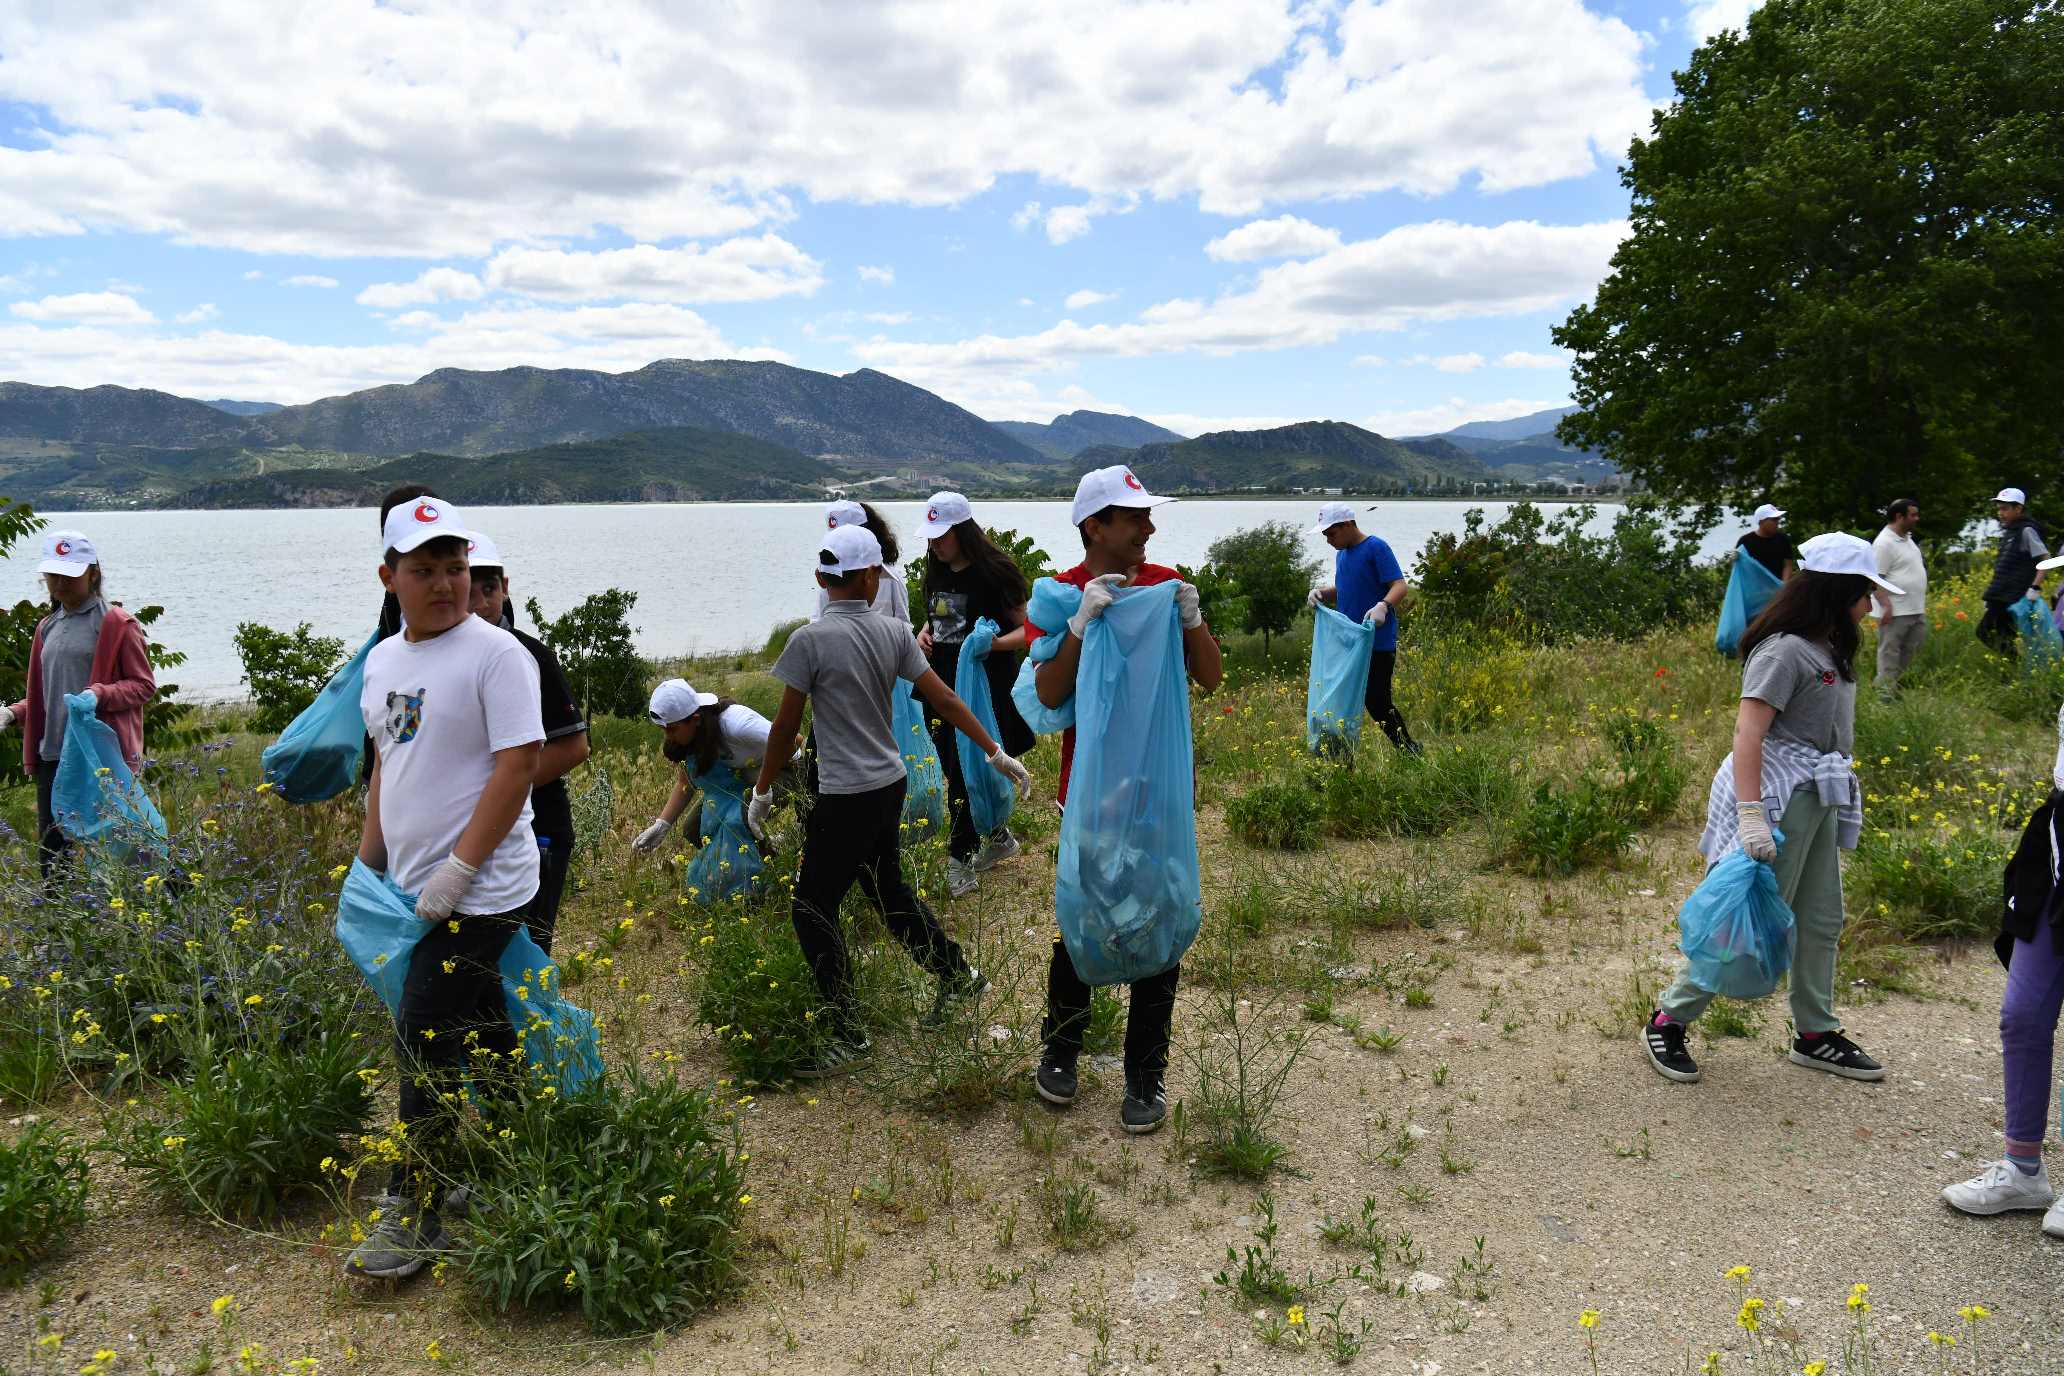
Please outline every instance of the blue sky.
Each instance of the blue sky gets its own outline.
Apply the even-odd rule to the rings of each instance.
[[[636,367],[657,357],[757,357],[835,372],[876,366],[995,419],[1043,419],[1075,407],[1129,411],[1188,432],[1329,417],[1405,435],[1562,404],[1570,383],[1547,332],[1603,275],[1627,213],[1616,165],[1702,34],[1744,21],[1749,0],[1045,0],[1041,3],[772,3],[730,7],[524,0],[292,8],[197,0],[114,18],[98,6],[13,7],[0,24],[0,378],[46,384],[150,386],[193,396],[296,402],[452,367]]]

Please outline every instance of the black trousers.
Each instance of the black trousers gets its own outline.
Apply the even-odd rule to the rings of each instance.
[[[574,838],[539,837],[540,867],[539,888],[525,914],[526,925],[533,941],[547,954],[551,952],[554,931],[575,846]]]
[[[1984,612],[1976,628],[1976,635],[1981,642],[2002,653],[2013,655],[2018,651],[2018,627],[2009,610],[2011,604],[1987,601]]]
[[[460,1094],[469,1073],[476,1087],[492,1095],[506,1095],[515,1070],[510,1059],[518,1044],[506,1008],[498,964],[511,937],[527,919],[526,908],[500,914],[461,915],[431,925],[413,950],[397,1015],[397,1060],[400,1072],[399,1118],[406,1130],[404,1155],[393,1171],[390,1189],[428,1208],[435,1208],[449,1174],[451,1142],[461,1109]]]
[[[966,958],[904,876],[900,855],[900,828],[907,781],[900,779],[883,787],[858,794],[818,795],[808,813],[792,914],[794,928],[821,995],[842,1035],[857,1036],[860,1026],[853,999],[850,957],[839,922],[840,905],[856,880],[893,935],[923,969],[942,978],[966,972]]]
[[[1369,714],[1383,730],[1393,745],[1401,749],[1411,749],[1413,742],[1405,722],[1393,699],[1392,688],[1396,659],[1396,650],[1372,650],[1371,666],[1365,696],[1365,705]]]
[[[1179,965],[1163,973],[1131,984],[1124,1050],[1125,1071],[1128,1085],[1162,1081],[1169,1060],[1172,1020],[1180,972]],[[1054,939],[1049,972],[1048,1006],[1042,1032],[1048,1056],[1072,1069],[1080,1055],[1089,1022],[1092,989],[1080,977],[1061,939]]]
[[[71,843],[56,822],[54,811],[53,788],[59,765],[57,761],[38,760],[35,772],[37,791],[37,841],[41,876],[47,883],[54,868],[61,860]]]
[[[955,729],[941,719],[928,713],[926,719],[931,739],[937,753],[947,788],[949,819],[949,854],[954,860],[968,861],[977,853],[981,839],[971,817],[966,782],[961,767]]]

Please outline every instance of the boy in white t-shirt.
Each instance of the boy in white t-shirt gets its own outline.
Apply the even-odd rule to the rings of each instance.
[[[399,1115],[406,1145],[371,1233],[345,1263],[348,1275],[387,1279],[412,1276],[445,1241],[437,1210],[460,1085],[468,1072],[490,1084],[497,1062],[475,1052],[507,1056],[518,1046],[504,1004],[498,964],[539,886],[539,853],[531,833],[530,792],[544,735],[536,661],[511,634],[470,614],[469,533],[454,508],[434,497],[395,506],[385,522],[382,582],[398,601],[404,630],[373,647],[365,666],[360,708],[376,751],[359,859],[416,897],[416,916],[429,925],[412,953],[397,1016],[397,1053],[401,1077]]]

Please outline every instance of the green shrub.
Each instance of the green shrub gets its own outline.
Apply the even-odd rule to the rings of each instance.
[[[1233,988],[1215,993],[1205,1011],[1197,1042],[1189,1051],[1193,1071],[1191,1093],[1185,1102],[1184,1131],[1197,1133],[1196,1162],[1209,1172],[1259,1180],[1281,1165],[1289,1150],[1277,1134],[1276,1115],[1286,1093],[1289,1075],[1308,1044],[1309,1032],[1285,1029],[1286,1019],[1271,1019]]]
[[[54,1251],[84,1220],[89,1177],[88,1156],[61,1131],[42,1123],[31,1125],[12,1146],[0,1141],[0,1286],[19,1282],[31,1264]]]
[[[1268,654],[1271,638],[1288,630],[1305,608],[1307,597],[1319,571],[1319,561],[1305,553],[1303,531],[1289,522],[1269,522],[1257,527],[1238,531],[1213,542],[1208,551],[1209,566],[1229,580],[1233,595],[1240,607],[1238,629],[1263,635],[1263,656]],[[1234,623],[1212,623],[1219,632],[1234,630]]]
[[[306,621],[285,632],[250,621],[237,625],[233,640],[257,711],[252,722],[257,731],[280,732],[310,703],[344,660],[344,645],[340,639],[315,635]]]
[[[1852,907],[1873,910],[1884,923],[1908,941],[1987,936],[1998,930],[2001,908],[2001,873],[2019,838],[2018,832],[1982,824],[1887,829],[1872,825],[1867,815],[1864,832],[1846,867]]]
[[[1535,697],[1540,653],[1508,631],[1487,627],[1433,629],[1428,634],[1412,636],[1398,662],[1393,692],[1403,714],[1419,731],[1444,735],[1475,731],[1512,720]]]
[[[1305,782],[1263,784],[1233,799],[1226,807],[1227,826],[1243,841],[1257,847],[1288,850],[1309,850],[1319,845],[1322,810],[1321,796]]]
[[[539,628],[540,637],[557,657],[576,699],[588,716],[644,717],[648,703],[647,665],[634,648],[629,616],[638,594],[613,588],[590,596],[556,619],[547,619],[535,598],[526,600],[526,611]]]
[[[1673,815],[1688,780],[1676,744],[1662,723],[1623,709],[1607,715],[1604,732],[1613,752],[1617,774],[1613,786],[1619,810],[1636,826],[1645,826],[1666,821]]]
[[[762,656],[770,662],[779,657],[791,636],[804,625],[808,624],[808,618],[797,618],[778,622],[770,631],[763,645]]]
[[[1521,785],[1510,754],[1494,745],[1472,743],[1429,747],[1423,755],[1386,750],[1364,767],[1333,770],[1324,780],[1323,808],[1327,825],[1335,834],[1350,838],[1440,835],[1467,823],[1493,820],[1510,809]]]
[[[795,938],[788,914],[766,906],[739,902],[708,911],[688,929],[690,958],[699,990],[696,1017],[720,1042],[728,1069],[747,1085],[777,1084],[792,1078],[794,1070],[823,1048],[827,1031],[818,1019],[822,1006],[812,972]]]
[[[1533,798],[1512,819],[1507,846],[1507,862],[1524,872],[1544,876],[1567,876],[1588,865],[1607,863],[1620,857],[1632,841],[1633,827],[1614,788],[1587,774],[1565,788],[1544,781],[1537,786]]]
[[[645,1081],[634,1070],[606,1075],[564,1101],[538,1094],[497,1109],[482,1134],[475,1161],[484,1184],[453,1261],[474,1291],[498,1310],[559,1311],[578,1307],[591,1330],[602,1335],[651,1334],[680,1326],[737,1288],[743,1217],[751,1204],[736,1129],[705,1093],[670,1081]]]
[[[168,1088],[161,1111],[144,1114],[110,1135],[109,1144],[125,1167],[138,1171],[153,1190],[169,1202],[204,1216],[255,1219],[275,1217],[293,1194],[323,1182],[323,1160],[344,1155],[344,1139],[362,1131],[371,1114],[372,1055],[380,1043],[369,1037],[330,1033],[289,1048],[260,1047],[195,1058],[191,1079]]]

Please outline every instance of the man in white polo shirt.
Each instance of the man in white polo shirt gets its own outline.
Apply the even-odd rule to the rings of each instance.
[[[1878,631],[1877,692],[1882,700],[1890,701],[1896,694],[1899,678],[1918,653],[1925,640],[1928,627],[1925,613],[1926,571],[1920,548],[1912,535],[1920,517],[1916,500],[1902,497],[1887,506],[1887,523],[1872,543],[1877,570],[1883,578],[1905,590],[1898,595],[1889,595],[1889,615],[1881,609]]]

